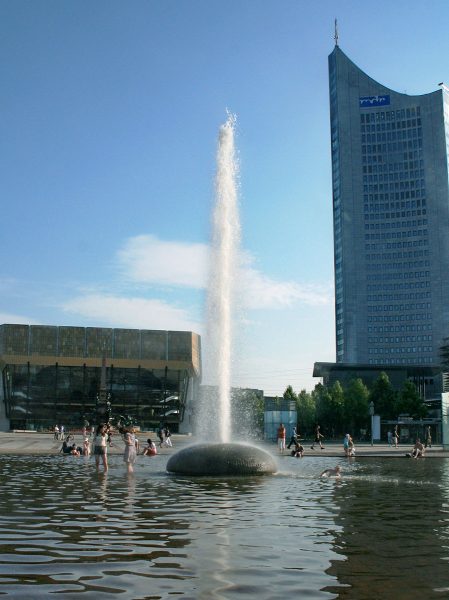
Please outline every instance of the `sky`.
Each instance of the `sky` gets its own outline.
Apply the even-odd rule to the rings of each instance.
[[[334,47],[334,18],[338,20],[339,46],[369,76],[400,93],[419,94],[434,91],[440,81],[449,82],[449,5],[446,1],[380,0],[376,2],[281,0],[39,0],[0,0],[0,194],[1,202],[0,323],[12,323],[187,330],[204,335],[205,292],[218,133],[229,111],[237,116],[236,142],[239,162],[239,203],[248,287],[236,330],[232,384],[261,389],[268,395],[282,394],[286,387],[311,390],[319,380],[312,378],[314,361],[335,361],[332,210],[327,57]]]

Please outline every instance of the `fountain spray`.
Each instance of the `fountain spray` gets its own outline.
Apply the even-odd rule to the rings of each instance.
[[[220,127],[217,154],[217,170],[215,184],[215,205],[212,221],[212,243],[207,303],[206,349],[210,382],[217,393],[208,398],[203,397],[198,413],[198,432],[201,438],[215,442],[194,444],[183,449],[171,456],[167,463],[167,472],[193,476],[231,476],[262,475],[275,473],[278,467],[272,456],[263,449],[248,445],[230,442],[231,434],[231,373],[233,320],[236,297],[236,284],[239,267],[240,224],[238,210],[237,178],[238,172],[234,143],[235,117],[229,114],[226,123]]]
[[[229,442],[231,435],[231,371],[234,305],[236,298],[236,280],[239,264],[240,226],[238,206],[238,166],[235,154],[234,136],[236,119],[233,115],[229,115],[227,121],[220,127],[217,154],[217,169],[215,183],[215,206],[212,218],[212,240],[210,270],[207,299],[207,315],[206,338],[211,382],[217,390],[217,404],[214,421],[215,425],[209,424],[209,431],[216,429],[216,438],[223,442]]]

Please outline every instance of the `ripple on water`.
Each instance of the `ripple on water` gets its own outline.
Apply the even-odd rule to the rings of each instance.
[[[193,479],[167,476],[163,469],[165,457],[159,456],[157,461],[139,461],[134,477],[127,477],[120,456],[112,456],[109,474],[97,473],[92,461],[65,460],[60,457],[0,457],[0,594],[25,600],[58,593],[64,598],[102,599],[115,594],[125,599],[162,598],[174,595],[190,598],[257,598],[261,600],[294,595],[313,599],[337,597],[358,600],[381,596],[381,582],[390,576],[397,590],[406,585],[411,595],[406,600],[434,594],[434,588],[445,589],[448,539],[449,474],[447,461],[426,461],[426,469],[415,461],[340,461],[345,473],[341,481],[318,479],[320,471],[335,464],[335,458],[282,459],[280,474],[265,478],[227,479]],[[408,569],[412,562],[420,569]]]

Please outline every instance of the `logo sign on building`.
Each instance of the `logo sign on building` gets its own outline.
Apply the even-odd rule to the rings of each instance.
[[[383,106],[390,105],[390,95],[377,95],[375,96],[371,96],[359,97],[359,108],[369,108]]]

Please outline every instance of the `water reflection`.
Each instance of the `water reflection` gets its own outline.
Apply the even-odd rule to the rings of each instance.
[[[402,458],[383,460],[366,460],[353,466],[351,476],[342,481],[342,485],[334,486],[334,501],[338,510],[335,514],[335,533],[334,548],[340,558],[333,560],[328,573],[334,575],[345,588],[328,586],[326,590],[338,592],[338,598],[359,600],[381,597],[412,600],[416,598],[448,597],[449,576],[447,569],[447,527],[440,526],[447,518],[445,502],[448,492],[448,461],[436,459],[418,461]]]
[[[257,598],[263,600],[298,595],[305,598],[340,598],[344,599],[446,597],[449,579],[446,573],[448,535],[449,475],[446,460],[413,461],[404,459],[354,461],[347,469],[341,482],[319,480],[318,473],[335,463],[320,457],[300,460],[283,458],[280,473],[270,478],[194,479],[166,475],[163,458],[138,462],[134,474],[127,476],[120,456],[112,456],[108,474],[96,472],[94,462],[61,457],[0,457],[0,594],[23,599],[42,597],[58,592],[65,598],[101,599],[116,594],[125,599],[164,598],[175,595],[193,599]]]

